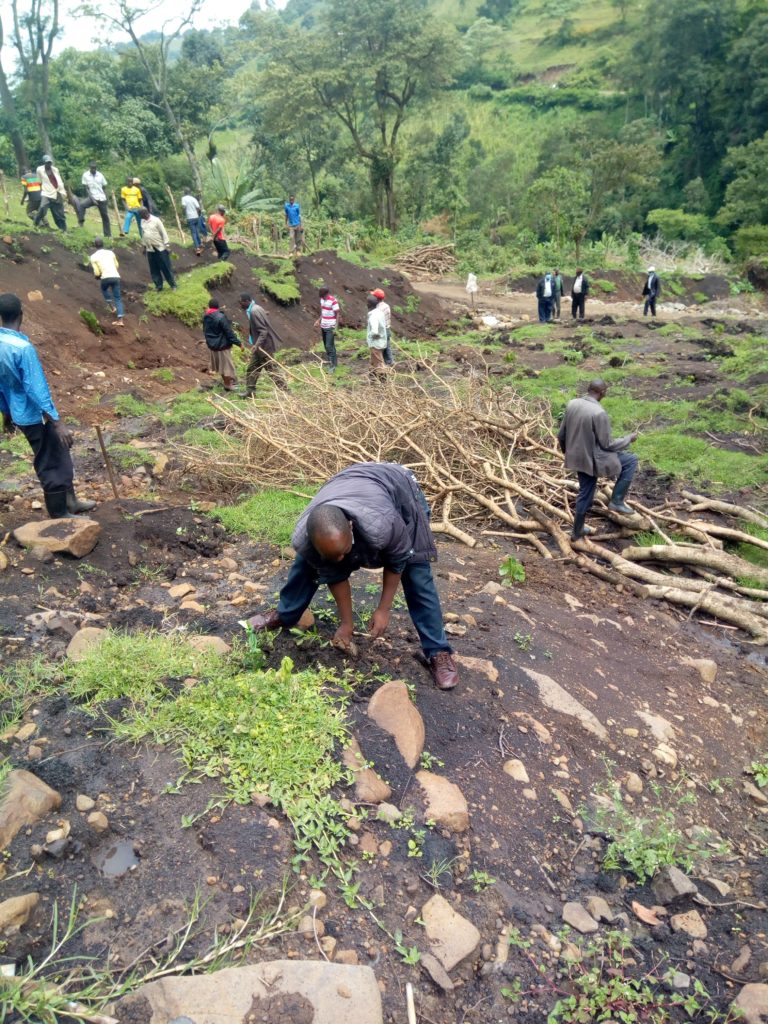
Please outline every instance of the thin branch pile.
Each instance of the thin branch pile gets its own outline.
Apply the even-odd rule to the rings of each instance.
[[[397,269],[413,274],[443,275],[452,272],[457,264],[453,243],[431,244],[419,246],[400,255],[395,262]]]
[[[351,463],[363,461],[397,461],[413,469],[433,510],[433,529],[473,548],[484,537],[506,537],[531,544],[543,558],[562,557],[606,580],[644,596],[658,598],[701,612],[749,632],[761,644],[768,640],[768,570],[724,549],[725,542],[752,546],[746,550],[767,550],[768,517],[757,511],[685,493],[652,509],[632,499],[637,514],[628,518],[608,510],[609,484],[600,488],[593,513],[609,521],[609,532],[578,542],[569,541],[576,481],[566,476],[547,405],[523,399],[509,388],[495,389],[482,374],[451,383],[429,373],[424,377],[397,375],[356,387],[335,386],[329,377],[318,378],[302,367],[289,372],[301,386],[292,391],[275,390],[256,402],[211,399],[224,422],[216,449],[185,446],[180,450],[197,477],[221,494],[270,487],[305,492]],[[653,532],[657,544],[620,546],[640,531]]]

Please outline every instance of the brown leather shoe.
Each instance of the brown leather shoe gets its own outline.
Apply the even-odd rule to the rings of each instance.
[[[437,687],[443,690],[449,690],[455,688],[459,680],[458,671],[454,658],[450,652],[440,652],[428,659],[428,666]]]
[[[272,630],[282,628],[283,624],[279,618],[276,608],[265,614],[257,614],[246,620],[248,625],[255,631]]]

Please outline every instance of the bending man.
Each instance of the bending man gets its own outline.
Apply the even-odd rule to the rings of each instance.
[[[20,332],[23,316],[22,303],[14,293],[0,294],[0,408],[5,432],[12,433],[17,428],[22,431],[34,453],[34,468],[43,488],[46,508],[50,518],[63,518],[93,509],[96,502],[79,500],[75,494],[73,480],[74,473],[70,450],[73,440],[72,433],[62,422],[51,397],[46,378],[35,349],[28,337]]]
[[[637,455],[624,450],[639,436],[636,432],[612,441],[609,417],[600,404],[607,391],[607,384],[600,379],[590,382],[586,397],[571,400],[568,404],[558,432],[558,443],[565,456],[565,467],[578,473],[579,491],[574,510],[574,520],[571,540],[578,540],[591,530],[584,525],[587,514],[592,506],[599,477],[617,478],[608,507],[612,511],[627,515],[634,515],[633,509],[624,502],[638,465]]]
[[[394,597],[401,581],[411,619],[419,635],[423,652],[436,686],[447,691],[458,683],[458,670],[445,634],[440,602],[430,563],[437,560],[437,552],[429,524],[429,507],[413,473],[397,463],[364,463],[349,465],[323,486],[299,519],[291,541],[297,553],[287,581],[281,591],[277,609],[248,620],[254,630],[295,626],[322,582],[328,585],[337,606],[341,623],[333,638],[338,646],[347,647],[353,635],[353,607],[349,576],[359,568],[384,568],[380,601],[371,619],[370,632],[373,638],[382,636],[388,627]]]

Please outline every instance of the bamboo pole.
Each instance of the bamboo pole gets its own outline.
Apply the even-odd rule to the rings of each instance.
[[[10,215],[10,205],[8,193],[6,185],[6,178],[4,173],[0,170],[0,187],[2,190],[3,198],[6,211],[6,215]]]

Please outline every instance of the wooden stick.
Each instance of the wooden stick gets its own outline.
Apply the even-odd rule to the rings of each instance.
[[[184,245],[186,240],[182,227],[174,197],[172,191],[167,184],[165,187],[173,208],[180,240],[180,244]]]
[[[0,169],[0,188],[2,191],[6,212],[6,216],[10,214],[10,207],[9,198],[6,186],[6,178],[4,173]]]
[[[414,994],[411,982],[406,982],[406,999],[408,1020],[408,1024],[417,1024],[417,1019],[414,1001]]]
[[[120,496],[117,488],[115,476],[111,460],[107,451],[100,426],[96,424],[95,428],[104,461],[108,474],[113,493],[116,500],[120,500]]]
[[[117,223],[118,233],[122,234],[123,221],[120,216],[119,210],[114,189],[112,189],[111,194],[114,211]]]

